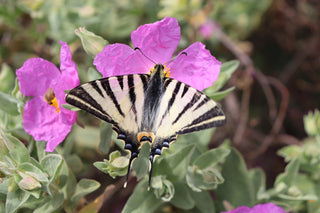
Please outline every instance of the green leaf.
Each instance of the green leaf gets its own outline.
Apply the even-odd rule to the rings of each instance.
[[[65,198],[67,198],[71,197],[74,193],[77,183],[77,181],[74,175],[70,169],[68,167],[65,161],[62,164],[60,169],[59,170],[59,174],[57,178],[55,179],[54,180],[57,186],[61,189],[63,193]]]
[[[0,91],[2,91],[6,93],[8,93],[13,89],[15,80],[15,76],[14,73],[9,66],[5,63],[3,63],[1,67],[0,76],[0,83],[1,81],[0,87]]]
[[[160,161],[154,167],[154,173],[153,173],[155,176],[160,175],[167,175],[168,179],[174,178],[175,179],[181,179],[185,178],[187,172],[187,168],[189,164],[190,158],[194,150],[195,146],[194,144],[190,144],[182,149],[168,156],[161,158],[156,160]]]
[[[224,98],[231,92],[235,89],[235,87],[231,87],[227,89],[222,91],[217,92],[213,92],[209,91],[209,90],[204,93],[212,99],[216,101],[222,100]]]
[[[47,184],[49,181],[46,174],[37,167],[30,163],[26,162],[27,163],[22,163],[18,165],[17,169],[22,172],[18,173],[23,177],[25,175],[29,175],[31,176],[40,182],[44,184]]]
[[[123,210],[122,209],[122,213],[136,213],[149,212],[153,212],[162,204],[161,200],[156,198],[154,194],[151,190],[147,191],[147,183],[148,185],[147,179],[143,181],[139,182],[137,186],[135,188],[132,194],[126,203]]]
[[[90,151],[93,150],[95,154],[96,152],[96,150],[99,145],[100,137],[100,130],[97,128],[90,126],[86,126],[86,128],[84,129],[78,126],[74,126],[73,129],[74,136],[74,140],[76,143],[76,147],[79,151],[80,152],[81,151],[85,153]]]
[[[115,151],[109,154],[109,160],[106,160],[106,159],[102,162],[96,162],[95,161],[94,166],[103,172],[110,175],[113,179],[114,178],[117,176],[123,176],[126,174],[129,160],[128,157],[124,156],[121,156],[121,154],[119,151]]]
[[[71,111],[75,111],[76,112],[82,110],[80,108],[73,106],[69,104],[62,104],[62,107],[66,109]]]
[[[169,150],[166,150],[166,152],[173,152],[174,150],[179,148],[179,149],[183,148],[191,143],[193,143],[197,146],[195,147],[202,152],[205,152],[207,149],[209,143],[210,143],[213,132],[214,134],[215,128],[210,128],[212,129],[208,129],[184,135],[179,135],[178,140],[172,144]]]
[[[206,168],[210,166],[214,167],[216,164],[222,161],[229,155],[230,152],[231,151],[225,148],[215,148],[217,149],[212,149],[201,154],[193,163],[193,165],[197,166],[198,169],[202,169]]]
[[[194,212],[195,212],[197,209],[199,213],[215,213],[215,209],[212,197],[210,195],[207,191],[204,191],[200,192],[191,192],[191,195],[192,197],[195,202],[195,211],[191,211]]]
[[[174,185],[175,192],[174,196],[171,200],[170,203],[175,206],[179,208],[184,209],[186,210],[191,209],[195,206],[195,202],[191,195],[191,192],[187,186],[184,182],[175,182]]]
[[[219,171],[213,167],[208,167],[204,169],[201,170],[194,166],[189,166],[188,168],[188,172],[186,178],[187,183],[189,187],[193,190],[197,192],[199,192],[203,190],[211,190],[216,188],[218,184],[220,184],[224,182],[224,180]]]
[[[61,164],[63,160],[61,156],[57,154],[49,154],[42,159],[40,163],[44,170],[48,173],[50,181],[51,182],[55,177],[56,179],[58,169]]]
[[[264,173],[262,169],[251,169],[249,172],[249,177],[251,181],[252,184],[255,197],[258,197],[258,194],[265,192],[266,188],[266,178]]]
[[[2,162],[2,158],[3,159],[5,155],[8,155],[9,151],[6,145],[5,140],[2,136],[2,132],[1,131],[0,140],[0,158]]]
[[[12,213],[14,212],[26,202],[30,196],[30,193],[24,192],[26,191],[18,190],[14,190],[16,191],[12,191],[7,194],[6,205],[5,212],[8,213]]]
[[[5,178],[1,184],[0,182],[0,194],[7,194],[8,192],[9,183],[10,179],[8,177],[6,180]]]
[[[29,162],[30,160],[29,152],[28,151],[24,144],[21,142],[16,138],[8,134],[6,134],[0,130],[1,138],[2,140],[5,144],[9,151],[9,154],[13,160],[14,159],[17,163]]]
[[[219,211],[223,211],[225,209],[221,205],[224,200],[228,202],[233,206],[236,207],[244,205],[247,206],[251,206],[254,204],[255,200],[254,190],[247,171],[246,165],[242,157],[239,152],[232,148],[230,153],[226,159],[221,172],[225,180],[223,184],[219,185],[217,189],[217,197],[218,201],[217,204],[219,204],[217,207]]]
[[[34,213],[50,213],[55,211],[61,207],[64,202],[64,195],[59,193],[58,194],[54,194],[52,197],[48,197],[45,202],[43,202],[44,204],[34,210]]]
[[[45,147],[46,149],[46,142],[44,141],[38,141],[34,143],[36,144],[37,155],[39,160],[40,160],[46,156]]]
[[[83,168],[83,164],[80,157],[76,154],[71,154],[73,155],[67,155],[69,156],[65,159],[67,163],[67,164],[74,174],[75,173],[79,173]]]
[[[19,115],[18,104],[19,106],[19,100],[7,94],[0,91],[0,110],[1,110],[11,115]]]
[[[151,186],[155,195],[157,199],[160,199],[166,202],[170,201],[173,197],[175,193],[174,185],[170,181],[165,178],[165,176],[155,176],[157,177],[152,177],[152,179]]]
[[[276,186],[282,182],[286,184],[287,186],[291,186],[297,175],[299,170],[300,164],[298,159],[295,159],[288,164],[285,169],[285,172],[281,174],[277,177],[274,185]]]
[[[303,152],[303,148],[302,150],[301,146],[293,145],[288,145],[290,146],[286,146],[281,149],[277,152],[277,154],[285,158],[285,161],[288,162],[295,159],[296,158],[300,157],[300,156]]]
[[[149,170],[149,161],[150,147],[149,143],[144,143],[141,148],[140,152],[138,156],[134,161],[132,166],[136,173],[137,179],[139,180],[145,177],[147,173]]]
[[[105,122],[101,122],[100,127],[100,137],[99,150],[105,154],[108,154],[110,149],[111,138],[112,134],[112,126],[109,124]]]
[[[94,180],[83,178],[85,179],[81,179],[77,185],[74,193],[72,197],[71,198],[71,202],[75,203],[76,204],[79,202],[82,197],[94,191],[98,188],[99,188],[100,184],[100,183]]]
[[[227,81],[231,76],[233,72],[237,69],[239,65],[239,61],[237,60],[234,60],[230,61],[222,63],[218,79],[217,79],[209,89],[210,89],[210,93],[216,92],[220,90],[225,84]]]

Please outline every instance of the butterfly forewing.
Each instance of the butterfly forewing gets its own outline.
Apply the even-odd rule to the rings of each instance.
[[[71,90],[66,97],[66,102],[95,115],[101,119],[106,121],[119,127],[125,131],[139,131],[136,127],[140,126],[142,114],[142,110],[144,98],[144,89],[148,80],[148,76],[144,75],[127,75],[123,76],[119,76],[101,79],[84,84]]]

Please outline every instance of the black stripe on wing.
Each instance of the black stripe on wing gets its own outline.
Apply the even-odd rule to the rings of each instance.
[[[171,123],[174,124],[181,118],[182,114],[183,115],[188,111],[199,98],[199,96],[195,93],[193,96],[193,98],[191,100],[183,109],[178,115],[176,119]]]
[[[110,86],[109,80],[108,78],[103,80],[102,79],[101,84],[102,86],[105,90],[107,94],[111,99],[117,109],[119,113],[120,114],[124,117],[125,116],[115,96],[114,92],[113,92],[111,87]],[[119,78],[117,78],[119,84],[120,86]]]
[[[102,108],[96,101],[82,86],[78,86],[70,91],[65,98],[66,102],[92,114],[101,119],[112,124],[116,124],[115,123],[112,119]],[[100,89],[99,89],[95,83],[94,83],[92,87],[94,89],[100,94],[102,94]]]
[[[202,130],[214,127],[218,127],[224,125],[226,122],[226,118],[224,113],[221,108],[216,105],[208,111],[205,112],[197,118],[193,120],[193,122],[180,130],[180,131],[177,132],[177,134],[184,134]]]

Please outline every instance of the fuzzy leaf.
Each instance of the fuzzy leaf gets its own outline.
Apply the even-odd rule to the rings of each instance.
[[[112,134],[112,127],[111,125],[106,123],[107,122],[101,122],[100,129],[100,137],[99,150],[103,152],[104,154],[108,154],[110,149],[111,138]]]
[[[212,149],[200,155],[193,163],[194,166],[197,166],[198,169],[202,169],[206,168],[210,166],[214,167],[216,164],[222,161],[227,157],[230,152],[231,151],[225,148],[215,148],[217,149]]]
[[[9,153],[12,159],[13,159],[18,163],[29,162],[30,160],[29,152],[28,151],[24,144],[16,138],[8,134],[6,134],[1,131],[1,136],[2,140],[5,144],[9,151]]]
[[[12,96],[9,95],[0,91],[0,110],[1,110],[11,115],[19,115],[19,109],[18,111],[19,101]]]
[[[224,183],[218,186],[217,193],[218,203],[221,204],[224,200],[228,202],[234,206],[240,206],[244,205],[247,206],[251,206],[254,204],[255,198],[253,187],[248,175],[248,173],[245,162],[239,152],[232,148],[223,165],[222,172],[221,170],[222,175],[225,179]],[[222,211],[225,209],[221,206],[218,206],[220,211]]]
[[[74,193],[71,199],[72,202],[77,204],[82,197],[94,191],[98,188],[99,188],[100,184],[100,183],[94,180],[88,179],[81,179],[77,185]]]
[[[55,211],[61,207],[64,201],[64,197],[63,194],[55,194],[54,196],[49,198],[46,202],[43,202],[44,204],[34,210],[34,213],[44,213],[42,212],[50,213]]]
[[[29,175],[31,176],[40,182],[44,184],[46,184],[48,183],[48,179],[47,174],[46,174],[37,167],[30,163],[26,162],[27,163],[22,163],[18,165],[17,169],[21,171],[20,175]]]
[[[184,209],[186,210],[191,209],[195,206],[195,202],[191,195],[191,192],[185,183],[181,182],[175,182],[174,185],[175,192],[174,196],[170,202],[173,205],[179,208]]]
[[[60,165],[61,165],[62,161],[63,160],[61,156],[57,154],[50,154],[46,156],[41,160],[41,165],[46,172],[47,172],[49,176],[50,182],[57,176],[57,172]]]
[[[187,172],[187,168],[189,164],[190,158],[194,150],[195,146],[194,144],[190,144],[182,149],[178,151],[177,151],[173,154],[164,157],[156,160],[160,160],[158,164],[154,166],[154,173],[152,173],[156,176],[158,175],[162,175],[166,174],[168,178],[169,179],[173,178],[177,179],[181,179],[185,178]]]
[[[7,194],[7,196],[5,208],[5,212],[8,213],[12,213],[14,212],[26,202],[30,196],[30,193],[25,192],[21,190],[15,190],[17,191],[12,191]]]
[[[135,188],[132,194],[126,203],[123,210],[122,209],[122,213],[134,213],[149,212],[153,212],[160,206],[162,202],[161,200],[156,198],[154,194],[151,190],[147,191],[147,181],[145,180],[140,182],[139,182],[137,186]]]

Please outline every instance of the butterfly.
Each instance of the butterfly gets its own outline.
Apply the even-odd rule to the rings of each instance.
[[[150,75],[148,74],[135,74],[115,76],[92,81],[79,86],[69,91],[66,97],[66,102],[92,114],[101,119],[111,124],[113,129],[117,134],[117,138],[124,141],[124,148],[131,152],[127,174],[127,181],[129,175],[132,162],[139,154],[141,147],[144,142],[149,142],[151,146],[149,159],[151,164],[149,171],[149,187],[151,182],[153,164],[155,156],[160,155],[164,147],[169,149],[169,145],[176,140],[178,135],[224,125],[226,122],[226,117],[224,113],[217,103],[201,92],[194,88],[177,80],[165,76],[165,70],[163,64],[156,64]]]

